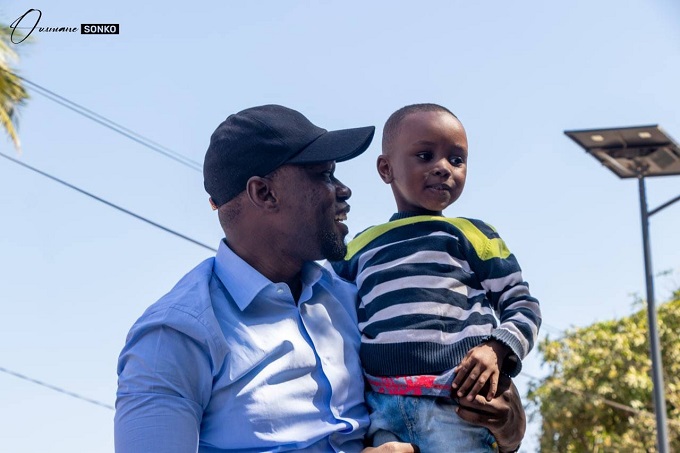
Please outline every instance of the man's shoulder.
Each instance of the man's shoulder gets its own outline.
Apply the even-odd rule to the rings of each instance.
[[[148,307],[136,323],[136,327],[142,324],[162,324],[174,327],[184,324],[197,322],[201,324],[206,324],[205,317],[212,313],[212,308],[210,292],[210,285],[213,275],[214,258],[208,258],[202,262],[182,277],[171,290],[154,303]]]

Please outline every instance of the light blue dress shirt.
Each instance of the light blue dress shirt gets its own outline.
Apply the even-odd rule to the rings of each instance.
[[[216,256],[205,261],[183,277],[173,289],[147,310],[131,329],[118,363],[118,386],[115,420],[115,444],[117,453],[260,452],[270,451],[347,452],[360,451],[368,420],[364,399],[363,379],[358,353],[360,341],[355,312],[355,287],[336,278],[316,263],[307,263],[302,270],[303,289],[297,305],[286,283],[271,282],[241,259],[222,241]]]

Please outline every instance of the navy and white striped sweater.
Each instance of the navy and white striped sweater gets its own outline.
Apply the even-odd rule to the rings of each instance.
[[[375,376],[408,376],[440,374],[457,366],[471,348],[490,338],[494,338],[508,345],[515,354],[514,360],[506,360],[503,371],[514,377],[521,369],[521,361],[534,346],[541,321],[539,302],[530,295],[527,283],[523,281],[519,264],[493,227],[479,220],[398,213],[387,223],[367,229],[350,242],[345,260],[331,263],[339,277],[357,284],[359,298],[357,307],[359,326],[362,335],[361,360],[366,373]]]

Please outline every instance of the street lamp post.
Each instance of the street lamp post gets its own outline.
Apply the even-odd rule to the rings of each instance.
[[[648,318],[652,367],[653,393],[657,431],[657,445],[660,453],[667,453],[669,449],[667,429],[662,363],[657,326],[649,234],[649,217],[679,200],[680,195],[650,211],[648,207],[646,198],[645,177],[653,176],[680,175],[680,147],[656,125],[634,127],[564,131],[563,132],[620,178],[634,178],[638,179],[642,232]]]

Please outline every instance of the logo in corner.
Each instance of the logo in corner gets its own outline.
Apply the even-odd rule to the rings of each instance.
[[[119,34],[119,30],[120,28],[119,24],[81,24],[81,34]]]
[[[11,30],[10,37],[11,44],[19,44],[26,40],[37,29],[38,32],[65,33],[74,33],[78,31],[78,27],[44,27],[38,26],[42,17],[42,10],[31,8],[13,22],[10,26]],[[93,35],[120,34],[120,24],[80,24],[80,34]],[[20,30],[29,30],[23,32]]]
[[[42,12],[38,9],[30,9],[9,25],[12,30],[10,36],[10,41],[14,44],[19,44],[28,38],[33,32],[38,25],[40,20],[42,17]],[[38,15],[30,31],[23,36],[23,38],[15,42],[14,34],[17,28],[29,28],[27,27],[20,27],[21,22],[31,13],[35,11]]]

